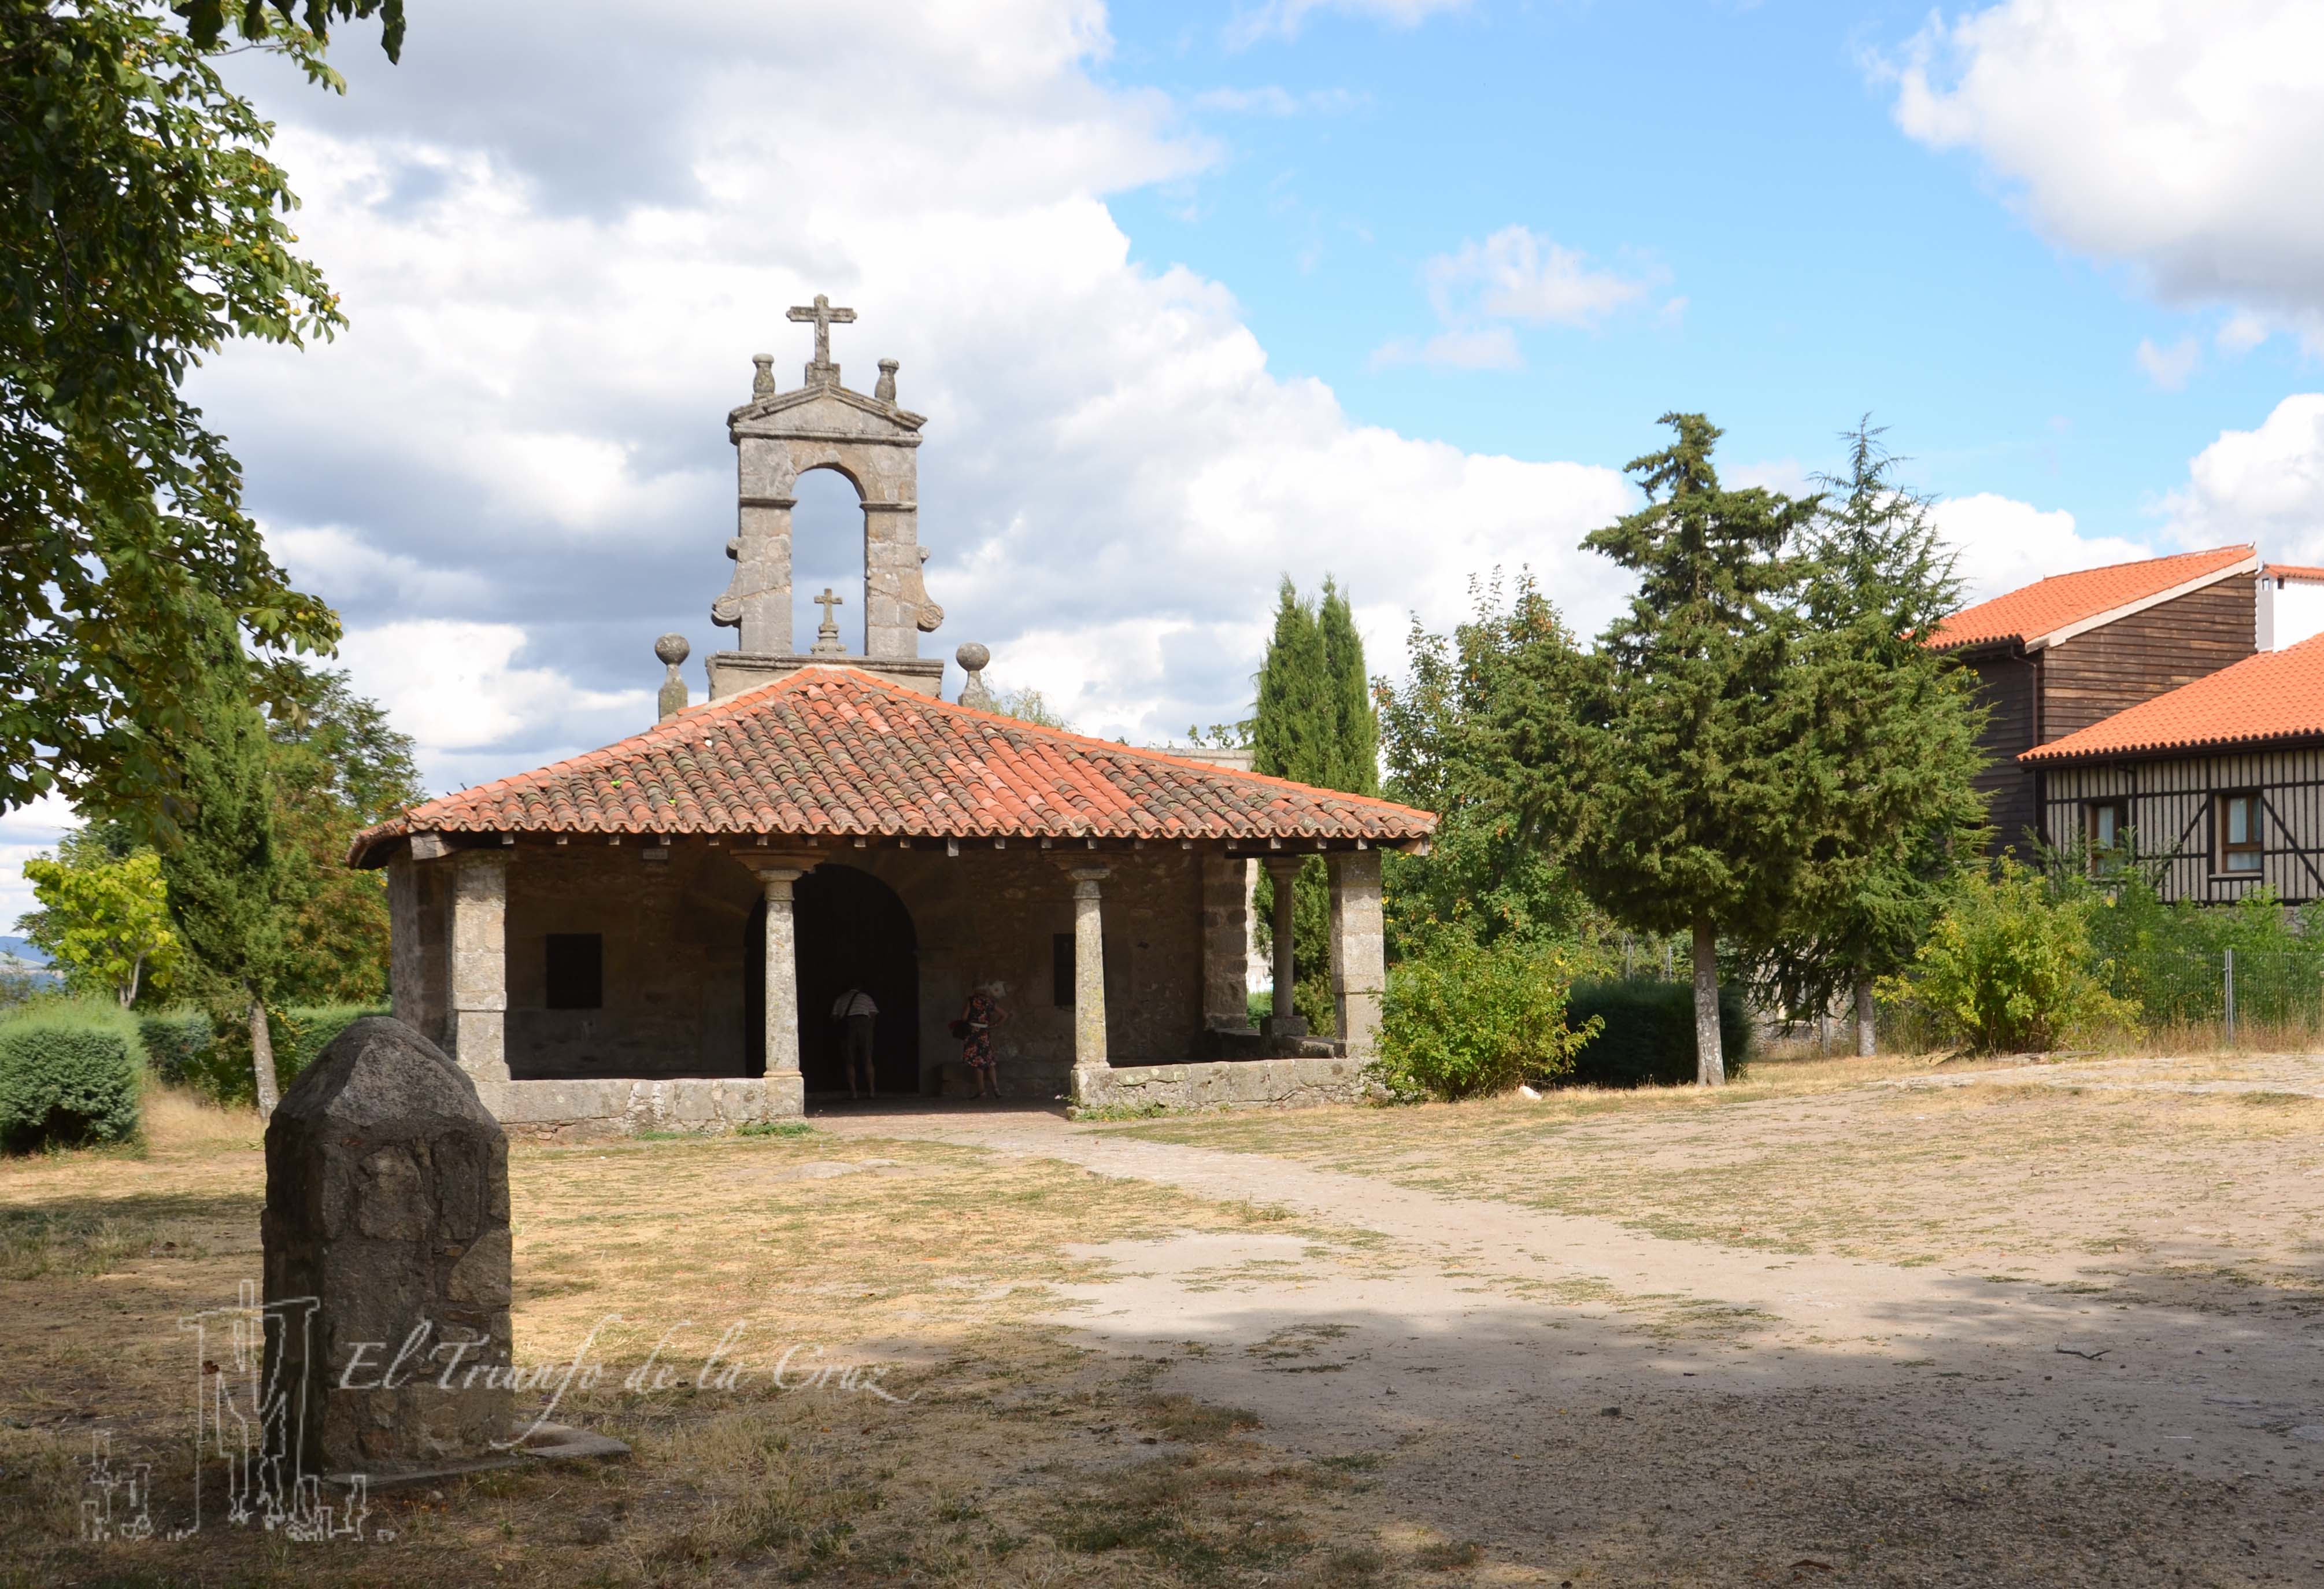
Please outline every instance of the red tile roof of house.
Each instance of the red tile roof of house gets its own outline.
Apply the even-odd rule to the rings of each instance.
[[[1964,609],[1942,621],[1929,642],[1937,649],[1949,650],[2015,641],[2034,651],[2237,572],[2255,571],[2258,566],[2254,547],[2240,544],[2058,575]]]
[[[2261,653],[2106,718],[2090,726],[2023,753],[2018,760],[2026,764],[2196,752],[2291,738],[2324,737],[2324,634],[2282,650]]]
[[[2267,577],[2303,584],[2324,583],[2324,567],[2278,563],[2266,565],[2263,571]]]
[[[414,833],[715,834],[1357,839],[1392,845],[1427,837],[1437,818],[1425,811],[1044,727],[924,696],[853,668],[813,666],[727,699],[688,709],[622,742],[552,765],[443,796],[355,836],[349,864],[378,864],[393,841]]]

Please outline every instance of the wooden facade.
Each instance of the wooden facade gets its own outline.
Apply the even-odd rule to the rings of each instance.
[[[2241,899],[2264,884],[2288,903],[2304,903],[2324,897],[2324,740],[2257,747],[2243,753],[2069,764],[2043,770],[2042,829],[2061,845],[2088,837],[2103,807],[2118,813],[2140,857],[2164,862],[2160,882],[2165,899],[2225,903]],[[2230,799],[2255,796],[2251,847],[2230,855]],[[2232,865],[2247,854],[2248,871]]]
[[[2043,781],[2053,774],[2021,768],[2015,757],[2255,654],[2257,624],[2255,579],[2239,573],[2166,602],[2147,606],[2046,644],[2021,640],[1965,648],[1957,653],[1979,680],[1978,697],[1990,714],[1979,742],[1992,760],[1977,784],[1987,796],[1996,851],[2027,851],[2029,836],[2055,845],[2069,834],[2048,825],[2052,799]]]

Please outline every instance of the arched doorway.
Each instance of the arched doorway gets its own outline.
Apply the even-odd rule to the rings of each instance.
[[[917,939],[909,912],[893,891],[872,875],[853,867],[826,863],[809,872],[793,885],[800,1062],[807,1093],[846,1091],[839,1030],[830,1019],[831,1006],[852,984],[862,987],[881,1011],[875,1030],[874,1072],[881,1092],[917,1093],[919,1089]],[[765,905],[761,901],[751,914],[745,957],[746,1074],[760,1075],[763,1054],[763,941]]]

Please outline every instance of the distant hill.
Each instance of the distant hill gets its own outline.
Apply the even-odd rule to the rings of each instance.
[[[51,964],[51,956],[24,938],[14,936],[0,936],[0,957],[13,958],[31,966],[45,966]]]

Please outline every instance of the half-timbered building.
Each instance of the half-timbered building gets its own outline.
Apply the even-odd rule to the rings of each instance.
[[[2123,711],[2253,656],[2258,644],[2260,564],[2254,547],[2242,544],[2060,575],[1961,610],[1940,625],[1929,643],[1957,657],[1976,674],[1988,719],[1980,740],[1990,759],[1978,786],[1987,797],[1997,850],[2026,852],[2043,833],[2043,764],[2026,760],[2024,753],[2070,736]]]
[[[2126,850],[2161,864],[2161,885],[2167,899],[2229,903],[2265,886],[2292,904],[2324,898],[2324,635],[2282,650],[2264,652],[2019,755],[2020,765],[2040,780],[2042,827],[2055,845],[2083,848],[2096,864]]]

